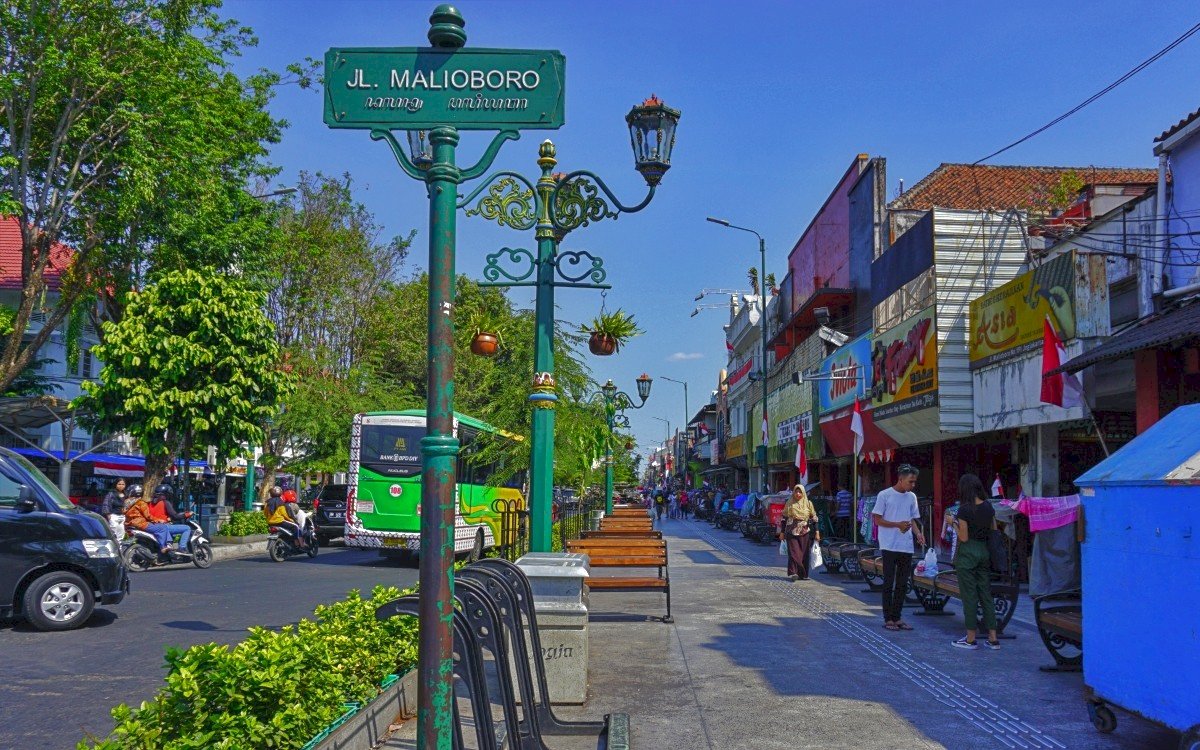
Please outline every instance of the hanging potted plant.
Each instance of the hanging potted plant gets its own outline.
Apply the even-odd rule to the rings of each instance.
[[[471,352],[477,356],[490,357],[495,356],[502,341],[500,316],[486,309],[478,309],[472,317],[470,323],[471,328],[474,332],[470,345]]]
[[[637,325],[633,317],[619,309],[611,313],[602,312],[594,318],[590,324],[581,327],[581,332],[589,334],[589,348],[592,353],[599,356],[608,356],[613,354],[631,338],[643,332]]]

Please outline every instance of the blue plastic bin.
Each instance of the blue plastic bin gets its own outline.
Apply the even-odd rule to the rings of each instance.
[[[1179,407],[1141,435],[1077,479],[1084,511],[1085,537],[1082,544],[1083,658],[1084,680],[1094,699],[1088,709],[1097,728],[1111,732],[1116,719],[1103,703],[1109,702],[1188,735],[1184,739],[1200,743],[1200,558],[1200,412],[1199,404]]]

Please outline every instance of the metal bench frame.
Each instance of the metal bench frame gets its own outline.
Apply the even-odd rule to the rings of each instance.
[[[959,592],[939,586],[939,582],[953,575],[957,584],[957,575],[951,563],[939,561],[939,573],[931,579],[913,574],[910,578],[912,589],[923,609],[915,614],[929,616],[948,615],[953,614],[945,611],[945,607],[952,598],[959,598]],[[1004,629],[1015,614],[1020,589],[1017,584],[1006,580],[993,578],[990,587],[997,619],[997,637],[1015,638],[1015,636],[1005,634]],[[982,621],[982,608],[979,613]]]
[[[1082,613],[1082,594],[1080,589],[1052,594],[1033,597],[1035,621],[1039,633],[1045,646],[1056,662],[1052,665],[1045,665],[1038,668],[1043,672],[1078,672],[1083,670],[1082,620],[1079,633],[1058,627],[1044,619],[1044,615],[1056,613]]]

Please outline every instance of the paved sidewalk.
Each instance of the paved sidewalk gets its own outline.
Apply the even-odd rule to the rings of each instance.
[[[878,594],[862,593],[866,586],[840,575],[822,575],[809,582],[788,582],[774,545],[763,546],[703,522],[668,520],[661,524],[669,545],[674,625],[661,624],[663,597],[647,593],[598,593],[591,596],[590,647],[591,699],[582,709],[555,708],[565,719],[595,718],[612,711],[631,714],[633,748],[694,748],[762,750],[808,748],[1126,748],[1174,750],[1179,736],[1120,711],[1114,735],[1097,734],[1087,717],[1080,674],[1044,674],[1036,668],[1051,661],[1035,630],[1016,619],[1008,628],[1017,639],[1003,641],[1002,651],[962,651],[949,646],[962,632],[962,616],[924,618],[905,612],[914,632],[883,631]],[[555,750],[585,747],[576,739],[550,737],[546,745]]]

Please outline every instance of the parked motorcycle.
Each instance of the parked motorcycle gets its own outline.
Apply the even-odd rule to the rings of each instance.
[[[164,555],[160,551],[158,539],[152,534],[142,530],[127,528],[126,537],[122,545],[122,553],[127,566],[133,571],[142,572],[156,565],[190,562],[200,569],[208,569],[214,560],[211,544],[196,521],[189,517],[184,522],[193,529],[187,551],[179,550],[177,546]],[[177,545],[178,535],[173,540]]]
[[[298,543],[295,534],[280,526],[270,526],[270,535],[267,545],[267,551],[270,558],[276,562],[283,562],[290,556],[306,555],[310,558],[317,557],[319,544],[314,528],[312,518],[305,519],[305,526],[302,532],[306,547],[301,548]]]

